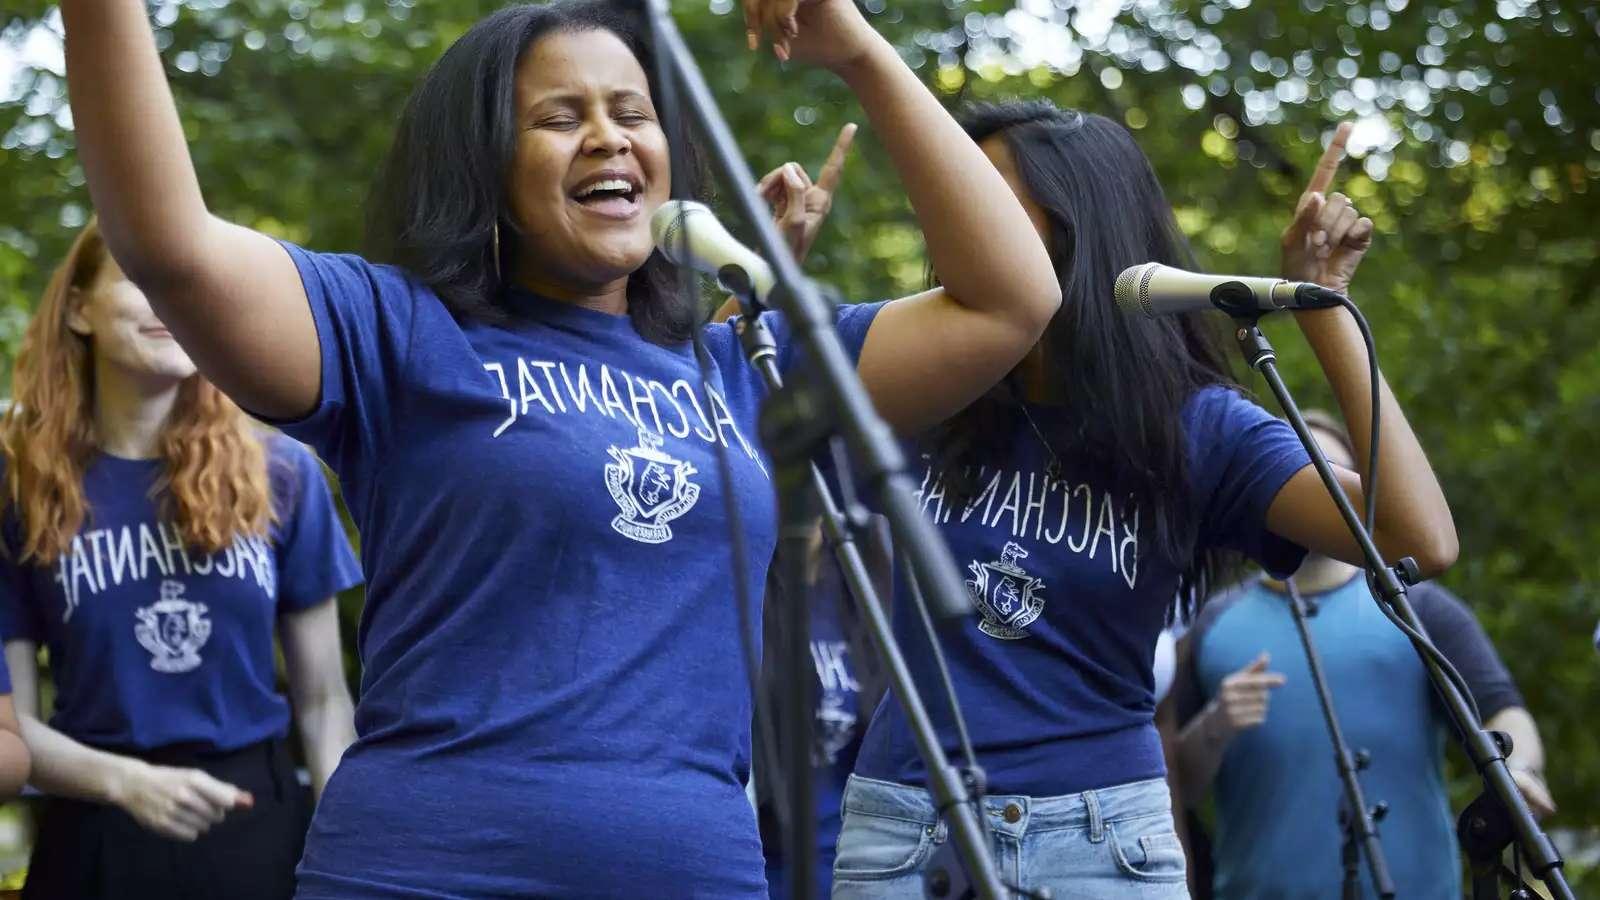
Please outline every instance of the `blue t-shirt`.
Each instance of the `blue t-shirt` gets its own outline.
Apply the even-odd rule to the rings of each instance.
[[[287,734],[289,707],[275,686],[274,637],[279,614],[311,608],[361,580],[320,465],[303,446],[283,435],[264,435],[273,503],[279,519],[264,537],[242,537],[215,555],[186,546],[177,527],[162,516],[161,499],[152,495],[166,462],[96,455],[85,469],[83,485],[89,513],[69,549],[51,566],[17,565],[22,532],[13,512],[6,515],[4,554],[0,554],[0,628],[6,639],[24,639],[47,645],[56,689],[52,727],[73,739],[97,747],[134,753],[182,743],[226,752]]]
[[[1051,453],[1024,419],[1011,434],[1008,459],[977,471],[977,492],[964,504],[952,497],[924,453],[920,499],[965,571],[976,608],[971,620],[939,629],[960,704],[992,794],[1054,796],[1158,777],[1166,772],[1154,718],[1153,654],[1183,567],[1151,549],[1150,517],[1065,459],[1059,479],[1047,474]],[[1191,484],[1203,544],[1239,551],[1282,573],[1297,568],[1304,551],[1265,530],[1265,512],[1284,483],[1309,460],[1292,429],[1231,389],[1214,386],[1195,393],[1183,410]],[[925,770],[906,720],[895,698],[886,696],[873,717],[857,764],[861,775],[911,785],[925,784]],[[940,683],[919,618],[907,602],[896,602],[895,629],[918,685]],[[947,753],[959,749],[946,703],[923,696]],[[903,577],[897,584],[897,598],[907,595]]]
[[[864,729],[862,667],[855,657],[856,647],[852,637],[855,605],[831,551],[824,547],[817,578],[805,598],[810,610],[810,652],[817,681],[813,688],[817,702],[813,727],[816,746],[813,762],[817,833],[816,882],[819,897],[829,895],[837,841],[842,825],[842,800],[845,784],[854,767]],[[769,894],[775,900],[789,897],[791,879],[781,835],[774,829],[765,845]],[[784,790],[782,784],[771,784],[767,789]]]
[[[750,568],[747,597],[758,598],[776,537],[771,465],[757,443],[756,420],[764,388],[726,323],[703,330],[711,365],[709,399],[691,345],[661,346],[644,340],[627,319],[514,291],[506,295],[514,316],[504,325],[455,320],[434,293],[396,268],[288,247],[304,281],[322,348],[321,398],[308,418],[285,427],[314,445],[338,472],[360,532],[369,588],[359,634],[364,686],[355,717],[359,739],[346,753],[319,804],[298,876],[301,897],[414,896],[418,889],[455,896],[762,896],[762,854],[743,784],[748,772],[751,704],[730,570],[729,524],[714,442],[727,448]],[[848,351],[858,356],[877,305],[842,307],[838,326]],[[771,317],[783,367],[793,357],[783,319]]]
[[[1257,580],[1220,595],[1207,604],[1190,635],[1189,663],[1180,675],[1177,695],[1180,718],[1188,719],[1215,696],[1223,679],[1267,651],[1270,670],[1284,674],[1287,682],[1273,691],[1265,723],[1241,733],[1227,747],[1214,784],[1217,818],[1213,849],[1215,896],[1233,898],[1317,898],[1338,896],[1343,874],[1338,813],[1343,793],[1333,761],[1332,746],[1286,596]],[[1442,769],[1447,723],[1414,647],[1380,610],[1361,574],[1340,587],[1304,598],[1317,609],[1307,620],[1332,695],[1341,730],[1352,751],[1369,750],[1372,765],[1358,775],[1367,804],[1388,803],[1388,813],[1377,825],[1397,897],[1457,900],[1461,897],[1458,856]],[[1476,620],[1457,599],[1433,584],[1412,587],[1410,599],[1428,634],[1466,679],[1485,719],[1522,700]],[[1376,897],[1364,860],[1359,881],[1363,897]]]

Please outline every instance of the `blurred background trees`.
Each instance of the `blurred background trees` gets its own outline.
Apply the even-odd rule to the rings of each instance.
[[[1151,157],[1204,266],[1216,271],[1267,274],[1277,271],[1277,236],[1333,124],[1354,119],[1353,154],[1338,183],[1377,224],[1379,237],[1354,289],[1377,334],[1381,360],[1444,480],[1462,536],[1462,559],[1443,580],[1473,605],[1519,682],[1545,733],[1560,827],[1600,825],[1600,750],[1592,720],[1600,694],[1600,664],[1591,637],[1600,614],[1600,473],[1588,467],[1600,453],[1600,7],[1561,0],[863,0],[867,13],[935,89],[951,101],[1036,94],[1125,122]],[[325,251],[361,247],[363,198],[405,98],[420,71],[472,22],[498,4],[481,0],[158,0],[150,8],[210,206],[220,215]],[[66,103],[57,15],[40,0],[12,0],[0,20],[0,388],[4,391],[20,331],[49,272],[89,213]],[[677,0],[673,8],[757,173],[792,158],[816,169],[841,125],[861,115],[832,77],[747,54],[734,0]],[[918,288],[926,278],[920,240],[899,187],[870,130],[864,130],[809,268],[853,298],[892,296]],[[1292,323],[1276,323],[1271,333],[1304,404],[1330,400]],[[346,598],[346,634],[353,639],[360,596]]]

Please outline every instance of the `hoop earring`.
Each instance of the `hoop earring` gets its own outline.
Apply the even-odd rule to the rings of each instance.
[[[492,261],[497,286],[503,279],[501,271],[500,246],[500,239],[498,225],[498,219],[492,225],[491,243]]]

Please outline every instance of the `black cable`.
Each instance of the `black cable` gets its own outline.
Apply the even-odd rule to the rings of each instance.
[[[1338,293],[1339,304],[1352,315],[1361,333],[1367,355],[1371,388],[1370,434],[1368,467],[1364,487],[1365,526],[1369,534],[1374,534],[1379,462],[1381,410],[1381,395],[1380,376],[1374,337],[1364,314],[1348,297]],[[1468,684],[1451,662],[1432,642],[1427,636],[1402,619],[1388,604],[1380,599],[1379,608],[1412,642],[1418,649],[1434,661],[1465,699],[1474,719],[1481,728],[1481,713]],[[1382,597],[1376,585],[1375,573],[1368,569],[1366,576],[1369,589],[1375,597]]]
[[[1352,314],[1362,335],[1367,354],[1369,370],[1370,398],[1369,454],[1366,483],[1364,487],[1364,507],[1365,525],[1370,535],[1374,531],[1378,481],[1381,416],[1380,411],[1381,396],[1380,375],[1375,348],[1375,342],[1365,317],[1356,305],[1345,294],[1337,294],[1340,304]]]
[[[901,557],[900,551],[896,549],[897,565],[907,573],[906,582],[912,603],[919,615],[940,680],[942,689],[954,724],[961,752],[969,771],[978,772],[978,762],[961,709],[960,704],[934,624],[914,574]],[[981,809],[983,785],[967,785],[973,793],[972,800]]]

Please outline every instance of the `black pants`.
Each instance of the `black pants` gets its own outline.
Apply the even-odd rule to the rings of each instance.
[[[146,900],[288,900],[294,893],[294,869],[302,853],[307,821],[306,808],[286,746],[280,741],[270,741],[220,755],[172,747],[137,755],[153,764],[196,768],[253,793],[254,808],[234,812],[193,843],[173,840],[148,831],[118,807],[57,798],[46,800],[23,894],[24,900]]]

